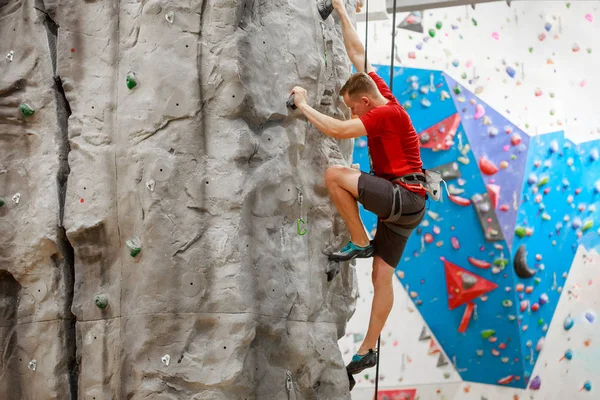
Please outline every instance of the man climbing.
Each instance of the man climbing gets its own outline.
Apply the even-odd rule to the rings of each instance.
[[[392,281],[395,268],[400,260],[410,233],[421,221],[425,212],[426,191],[418,137],[407,113],[392,94],[385,82],[377,75],[370,63],[365,64],[365,53],[364,48],[348,16],[343,0],[333,0],[333,7],[339,14],[347,54],[357,70],[342,88],[340,94],[356,119],[341,121],[320,113],[307,104],[307,91],[297,86],[293,90],[295,105],[315,127],[328,136],[338,139],[348,139],[367,136],[369,152],[372,160],[372,174],[341,166],[331,166],[326,170],[325,179],[330,196],[340,214],[345,221],[350,234],[350,240],[341,250],[330,255],[330,260],[339,261],[373,257],[372,281],[374,286],[374,294],[370,319],[367,334],[357,353],[347,367],[349,373],[356,374],[367,368],[375,366],[377,361],[376,343],[391,310],[394,298]],[[368,210],[379,216],[375,238],[371,243],[359,216],[357,200]]]

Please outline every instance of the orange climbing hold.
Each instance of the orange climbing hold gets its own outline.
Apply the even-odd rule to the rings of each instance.
[[[508,376],[503,378],[497,381],[497,384],[503,385],[511,383],[514,378],[514,375],[510,375]]]

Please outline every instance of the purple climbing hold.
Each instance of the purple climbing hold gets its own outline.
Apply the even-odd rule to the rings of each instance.
[[[596,314],[591,311],[589,311],[585,313],[585,317],[588,322],[590,323],[594,323],[596,319]]]
[[[422,43],[420,43],[416,45],[416,47],[418,50],[422,50],[423,46]]]
[[[531,185],[536,184],[538,181],[538,179],[536,175],[534,174],[530,174],[528,178],[528,183]]]
[[[550,142],[549,148],[550,152],[555,153],[557,153],[559,149],[558,141],[554,140]]]
[[[531,382],[529,388],[531,390],[539,390],[541,386],[541,378],[538,376],[536,376]]]
[[[539,301],[540,305],[544,305],[544,304],[548,303],[549,299],[547,294],[545,293],[544,293],[540,295],[540,297]]]
[[[516,73],[515,69],[509,66],[506,68],[506,72],[511,78],[515,78],[514,77]]]
[[[600,157],[600,155],[597,148],[595,148],[591,150],[590,155],[590,159],[593,161],[598,161],[598,160]]]

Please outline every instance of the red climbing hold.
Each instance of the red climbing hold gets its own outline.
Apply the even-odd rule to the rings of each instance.
[[[471,319],[474,309],[475,305],[471,302],[470,301],[467,305],[466,309],[461,320],[461,322],[458,329],[458,332],[463,333],[465,332]]]
[[[471,200],[459,196],[453,195],[448,195],[449,199],[454,203],[461,206],[468,206],[471,204]]]
[[[451,310],[471,301],[480,296],[492,291],[498,287],[495,283],[489,281],[446,260],[444,263],[449,307]]]
[[[495,184],[489,184],[487,185],[486,185],[489,196],[492,206],[493,209],[497,209],[499,200],[500,198],[500,186],[499,186]]]
[[[419,133],[420,145],[423,148],[429,148],[435,150],[449,150],[452,146],[454,137],[456,134],[460,121],[459,113],[453,115],[442,121]]]
[[[478,268],[483,269],[487,269],[491,267],[491,263],[477,259],[472,257],[468,257],[468,260],[470,264]]]
[[[510,375],[508,376],[503,378],[497,381],[497,384],[503,385],[508,384],[514,379],[514,375]]]
[[[508,204],[504,204],[500,206],[500,210],[504,212],[506,212],[510,210],[510,206]]]
[[[433,235],[429,234],[431,233],[426,233],[424,236],[424,241],[429,244],[430,242],[431,244],[434,240]]]
[[[498,168],[495,164],[484,156],[482,156],[479,161],[479,165],[480,169],[485,175],[489,175],[489,176],[493,175],[497,173],[499,169]]]

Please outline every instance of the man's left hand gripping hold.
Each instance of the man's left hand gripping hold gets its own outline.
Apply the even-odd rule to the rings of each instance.
[[[351,237],[350,241],[339,251],[331,254],[329,258],[333,261],[346,261],[356,258],[370,258],[373,254],[373,246],[370,242],[360,218],[357,200],[359,196],[358,191],[358,183],[361,172],[352,168],[337,165],[327,168],[325,175],[325,181],[331,198],[345,222]],[[317,129],[328,136],[337,139],[348,139],[366,136],[367,132],[363,123],[360,119],[340,120],[324,115],[307,104],[307,91],[300,87],[296,87],[292,90],[295,105]]]

